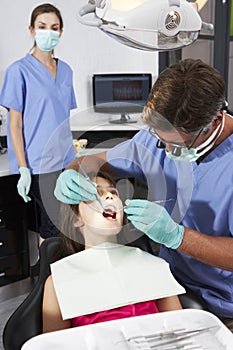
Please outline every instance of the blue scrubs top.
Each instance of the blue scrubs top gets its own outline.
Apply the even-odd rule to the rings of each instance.
[[[60,170],[68,165],[75,157],[75,156],[69,120],[71,109],[76,108],[76,104],[72,80],[72,69],[64,62],[57,59],[57,69],[56,80],[43,64],[29,53],[25,57],[15,62],[9,66],[6,72],[2,89],[0,96],[0,104],[6,108],[15,110],[23,114],[23,132],[25,147],[25,155],[28,167],[32,174],[47,173]],[[8,144],[8,154],[11,173],[18,173],[18,163],[14,151],[8,126],[7,142]]]
[[[107,152],[107,159],[113,170],[120,174],[143,179],[148,183],[148,200],[174,199],[164,204],[166,208],[175,221],[187,227],[211,236],[232,237],[233,233],[233,134],[212,151],[198,166],[196,162],[189,163],[172,160],[166,157],[164,149],[157,149],[156,144],[157,140],[151,136],[147,129],[142,129],[130,140],[123,142]],[[161,246],[160,256],[169,262],[172,273],[185,285],[202,297],[205,301],[209,311],[219,316],[233,318],[233,273],[207,265],[175,250]]]

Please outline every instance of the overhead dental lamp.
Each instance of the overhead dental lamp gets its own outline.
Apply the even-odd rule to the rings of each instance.
[[[79,12],[79,21],[84,24],[98,27],[99,29],[125,45],[142,50],[155,51],[168,51],[178,49],[191,44],[197,39],[201,28],[209,30],[213,30],[213,25],[202,22],[201,18],[193,4],[185,0],[93,0],[89,0],[88,4],[82,7]],[[92,12],[92,18],[89,17]]]

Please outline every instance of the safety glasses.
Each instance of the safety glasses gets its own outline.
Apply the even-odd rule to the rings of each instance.
[[[204,128],[200,129],[198,133],[195,136],[193,140],[189,146],[187,146],[171,142],[168,142],[157,135],[157,134],[153,128],[149,128],[149,131],[152,136],[158,139],[157,144],[157,148],[165,148],[167,144],[173,148],[171,152],[173,155],[178,156],[181,154],[181,150],[184,148],[191,149],[203,131]]]

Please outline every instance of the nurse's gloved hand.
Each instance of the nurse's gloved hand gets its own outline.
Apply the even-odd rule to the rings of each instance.
[[[168,247],[173,249],[177,249],[180,245],[182,241],[184,233],[184,227],[174,222],[172,218],[169,215],[165,208],[156,203],[145,200],[126,200],[125,204],[128,206],[124,210],[127,215],[128,213],[128,218],[136,228],[143,232],[156,242],[163,244]]]
[[[78,172],[72,169],[69,169],[62,172],[59,176],[57,180],[56,185],[54,192],[55,197],[60,201],[67,204],[78,204],[82,201],[91,201],[96,200],[96,196],[97,192],[95,183],[89,181],[82,175]]]
[[[28,168],[24,167],[21,167],[19,168],[20,178],[17,184],[17,190],[19,194],[24,200],[26,202],[31,201],[31,197],[27,196],[29,192],[31,184],[31,176],[30,171]]]

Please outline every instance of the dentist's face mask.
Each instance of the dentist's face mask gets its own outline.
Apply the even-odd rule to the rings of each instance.
[[[35,30],[36,33],[35,38],[36,43],[40,50],[48,52],[53,50],[57,45],[59,42],[60,37],[59,39],[60,32],[59,31],[40,29]]]
[[[203,129],[201,129],[189,147],[183,147],[170,143],[173,147],[172,151],[167,151],[166,149],[166,156],[172,160],[188,162],[193,162],[208,152],[214,145],[216,141],[219,137],[221,134],[224,127],[224,124],[225,120],[223,116],[222,122],[215,130],[205,142],[195,148],[192,147],[199,137],[203,131]],[[166,143],[157,136],[159,140],[157,144],[159,148],[165,148]],[[151,135],[155,134],[155,132],[151,132],[151,130],[150,129]]]

